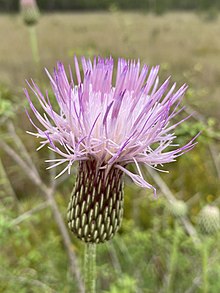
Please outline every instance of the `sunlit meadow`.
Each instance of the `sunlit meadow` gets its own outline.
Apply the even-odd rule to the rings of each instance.
[[[48,88],[52,105],[57,108],[44,67],[51,72],[58,61],[62,61],[67,69],[69,64],[74,65],[73,58],[83,56],[90,58],[97,56],[117,58],[140,59],[141,63],[151,66],[160,64],[160,85],[170,74],[172,83],[176,81],[178,89],[184,82],[189,86],[182,103],[186,107],[180,118],[192,114],[191,118],[176,129],[177,143],[184,145],[201,130],[202,133],[195,148],[173,163],[162,167],[170,173],[159,172],[151,168],[144,169],[143,174],[147,181],[157,188],[157,198],[151,190],[136,186],[129,177],[125,177],[125,189],[124,218],[120,229],[114,239],[97,247],[96,292],[124,293],[193,292],[215,293],[220,292],[219,210],[220,166],[219,144],[220,136],[219,128],[220,98],[220,40],[217,36],[220,32],[220,18],[208,19],[206,14],[199,14],[175,12],[158,15],[134,12],[121,12],[114,7],[108,12],[99,12],[42,14],[35,28],[35,36],[23,22],[21,15],[0,15],[0,121],[1,125],[0,152],[0,292],[8,293],[15,292],[83,292],[83,244],[68,230],[66,212],[77,171],[77,164],[71,171],[71,176],[64,175],[55,180],[55,175],[63,170],[59,165],[56,169],[45,170],[48,166],[45,160],[56,160],[55,155],[46,148],[35,152],[40,143],[25,132],[34,131],[24,110],[29,106],[22,89],[27,87],[25,79],[33,78],[44,92]],[[37,42],[38,50],[33,51],[33,40]],[[129,170],[134,173],[132,165]]]

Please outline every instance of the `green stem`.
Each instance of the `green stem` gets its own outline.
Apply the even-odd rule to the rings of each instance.
[[[85,290],[86,290],[85,293],[95,293],[96,289],[95,290],[96,281],[95,283],[96,275],[96,244],[92,243],[86,243],[85,250],[84,268],[84,272]]]
[[[167,282],[167,292],[170,293],[174,290],[172,290],[173,285],[173,281],[175,273],[177,262],[178,253],[179,237],[179,232],[177,228],[177,224],[175,222],[174,236],[172,248],[170,259],[170,265],[168,277]]]
[[[40,58],[39,55],[38,46],[38,42],[37,38],[36,29],[35,25],[32,25],[30,26],[29,27],[30,40],[31,48],[32,52],[33,60],[38,67],[39,65]]]
[[[203,284],[203,293],[208,293],[208,245],[206,241],[204,241],[204,243],[202,245],[202,268]]]

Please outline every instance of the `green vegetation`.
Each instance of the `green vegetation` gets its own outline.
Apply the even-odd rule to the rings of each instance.
[[[42,68],[47,67],[51,71],[57,60],[62,60],[66,65],[71,64],[74,54],[91,57],[96,55],[131,58],[140,58],[142,63],[161,64],[161,83],[170,73],[179,86],[183,83],[189,84],[189,89],[183,104],[187,106],[188,113],[195,112],[192,118],[178,130],[179,144],[184,143],[202,129],[196,148],[173,164],[164,167],[170,174],[157,173],[151,169],[145,171],[149,181],[158,187],[158,199],[153,198],[152,192],[137,188],[126,177],[125,202],[125,214],[122,227],[114,240],[107,244],[98,246],[97,257],[97,292],[122,293],[156,293],[160,292],[187,293],[193,292],[216,293],[220,292],[220,262],[219,233],[202,235],[197,226],[198,215],[202,208],[208,204],[219,207],[220,170],[219,151],[220,132],[219,127],[220,64],[219,59],[220,41],[217,37],[219,30],[220,20],[216,19],[210,22],[204,14],[180,13],[169,13],[159,17],[151,14],[129,13],[122,13],[115,9],[108,13],[63,14],[43,15],[36,29],[38,39],[41,65],[36,67],[32,59],[28,30],[17,15],[3,15],[0,19],[0,45],[0,236],[0,293],[57,292],[68,293],[79,292],[79,269],[83,267],[83,245],[72,235],[65,237],[66,208],[74,181],[74,170],[72,176],[59,178],[54,186],[54,173],[46,171],[45,159],[52,156],[46,148],[36,153],[37,142],[24,132],[32,129],[24,110],[26,103],[22,89],[25,85],[25,78],[34,78],[46,89],[50,86]],[[168,203],[175,198],[184,202],[187,208],[178,205],[177,210],[173,210],[176,206]]]

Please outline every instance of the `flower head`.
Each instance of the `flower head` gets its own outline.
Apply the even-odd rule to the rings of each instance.
[[[59,108],[59,112],[54,111],[47,93],[43,95],[37,85],[32,81],[30,87],[38,99],[45,113],[41,115],[32,102],[26,89],[25,92],[32,110],[44,129],[37,126],[31,121],[37,130],[37,134],[33,134],[42,139],[41,143],[43,147],[48,144],[53,151],[59,154],[62,158],[56,160],[54,166],[64,163],[68,163],[61,173],[69,171],[74,162],[94,159],[97,163],[97,167],[107,171],[112,167],[120,169],[132,178],[134,182],[143,187],[151,188],[151,185],[144,180],[139,165],[157,166],[174,161],[177,157],[193,148],[194,144],[192,139],[186,146],[178,147],[174,146],[172,150],[168,147],[172,146],[175,138],[174,129],[187,118],[171,126],[170,121],[184,109],[178,108],[187,87],[185,84],[175,92],[175,84],[168,90],[170,77],[160,86],[158,77],[159,65],[150,69],[145,65],[140,70],[140,62],[118,60],[115,87],[112,82],[114,64],[112,58],[107,59],[95,58],[93,63],[82,57],[83,79],[81,75],[77,59],[75,57],[75,71],[78,82],[74,82],[70,69],[70,82],[68,79],[63,64],[58,63],[53,76],[47,71]],[[125,168],[129,163],[135,163],[137,174],[132,173]]]
[[[174,161],[179,156],[192,149],[195,144],[194,139],[185,145],[180,147],[173,144],[175,137],[174,129],[187,118],[171,125],[170,121],[184,109],[179,107],[187,87],[185,84],[176,91],[174,83],[169,90],[170,77],[160,86],[158,77],[159,65],[151,68],[145,65],[141,68],[139,61],[127,61],[123,59],[118,60],[115,83],[113,83],[113,75],[114,63],[112,57],[105,59],[95,57],[93,62],[82,57],[81,61],[83,73],[81,77],[80,68],[76,57],[75,60],[75,71],[76,79],[73,78],[72,72],[69,67],[69,80],[66,74],[63,64],[58,63],[53,75],[46,71],[60,110],[55,112],[47,92],[44,96],[34,81],[29,85],[44,110],[44,115],[38,111],[30,98],[27,89],[25,92],[32,110],[42,127],[38,127],[29,116],[31,122],[37,130],[33,135],[41,138],[41,147],[48,145],[50,149],[60,155],[58,159],[46,161],[53,163],[50,168],[66,163],[60,175],[66,171],[70,172],[71,167],[75,162],[79,162],[79,171],[74,194],[69,209],[69,227],[82,239],[86,241],[103,241],[111,237],[115,232],[120,224],[120,218],[122,213],[123,199],[121,195],[122,188],[121,181],[122,174],[126,173],[136,184],[145,188],[156,189],[144,179],[140,167],[145,165],[154,167]],[[94,236],[91,231],[95,231],[103,224],[106,228],[106,218],[111,228],[103,234],[105,229],[99,230]],[[133,173],[127,169],[127,165],[133,163],[137,171]],[[100,218],[95,204],[101,202],[98,209],[102,211]],[[79,212],[78,206],[83,207],[83,212]],[[79,214],[86,214],[83,220]],[[117,215],[112,218],[112,214]]]
[[[215,206],[208,205],[204,207],[203,207],[199,214],[198,219],[198,224],[200,229],[203,234],[214,234],[220,230],[220,213],[219,208]]]
[[[39,10],[37,5],[36,0],[20,0],[20,6],[21,12],[23,16],[24,23],[29,26],[34,25],[38,22],[39,16]]]

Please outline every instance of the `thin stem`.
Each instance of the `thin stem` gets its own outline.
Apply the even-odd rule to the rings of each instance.
[[[208,293],[208,245],[206,241],[204,241],[204,243],[202,245],[202,269],[203,285],[203,293]]]
[[[5,190],[6,194],[11,195],[12,195],[16,205],[16,207],[18,203],[18,199],[14,190],[12,186],[8,176],[5,168],[1,158],[0,159],[0,177],[3,178],[0,182],[0,184],[1,190],[5,185]]]
[[[33,25],[31,26],[29,26],[30,39],[31,49],[32,50],[33,60],[37,66],[39,66],[40,56],[39,58],[38,43],[36,31],[36,27]]]
[[[48,207],[49,206],[49,202],[43,202],[32,209],[27,211],[20,215],[16,218],[11,221],[11,226],[17,225],[29,218],[34,214]]]
[[[84,275],[85,287],[86,293],[95,293],[96,289],[95,287],[96,283],[95,281],[96,277],[96,244],[92,243],[86,243],[85,247],[84,264]]]
[[[172,248],[170,260],[170,265],[168,277],[167,284],[167,292],[169,293],[173,292],[173,282],[176,269],[178,253],[179,239],[179,232],[177,226],[177,225],[175,222],[174,236]]]
[[[152,168],[148,167],[147,170],[155,182],[160,188],[160,189],[165,196],[168,200],[168,201],[172,201],[175,200],[175,196],[174,195],[169,188],[160,175],[153,170]],[[184,226],[188,234],[191,236],[194,243],[195,244],[197,244],[201,242],[196,231],[196,230],[187,217],[181,217],[180,219]]]

